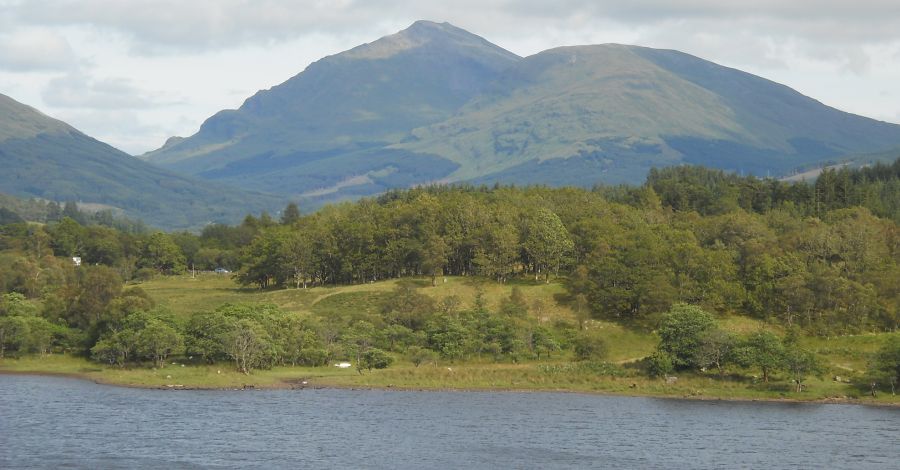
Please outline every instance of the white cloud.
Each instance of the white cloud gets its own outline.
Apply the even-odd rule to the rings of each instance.
[[[875,42],[893,40],[900,26],[900,3],[893,0],[858,0],[854,2],[839,0],[757,0],[751,3],[715,0],[691,0],[676,2],[665,0],[598,1],[594,0],[559,0],[554,2],[527,0],[457,0],[451,4],[432,2],[342,0],[338,1],[244,0],[133,0],[30,0],[14,3],[10,10],[19,21],[44,25],[83,25],[120,32],[134,42],[135,50],[145,52],[214,49],[284,40],[316,32],[343,34],[382,32],[421,18],[448,20],[484,33],[510,33],[520,36],[531,34],[536,28],[571,29],[590,28],[600,22],[613,22],[636,27],[679,21],[718,20],[725,26],[756,24],[759,32],[803,37],[820,42]]]
[[[113,110],[120,109],[141,109],[167,105],[166,101],[161,96],[148,93],[136,87],[129,78],[108,78],[96,79],[88,75],[83,70],[76,70],[64,76],[51,79],[44,89],[42,96],[45,103],[56,108],[72,108],[105,109]]]
[[[159,145],[159,140],[162,136],[167,135],[166,130],[159,125],[146,121],[143,114],[132,110],[108,109],[66,109],[53,113],[54,117],[71,124],[82,132],[128,153],[142,153],[143,149],[152,148]]]
[[[65,70],[75,64],[75,55],[68,41],[62,36],[47,29],[20,29],[0,34],[0,68],[10,71],[24,72],[56,70]]]

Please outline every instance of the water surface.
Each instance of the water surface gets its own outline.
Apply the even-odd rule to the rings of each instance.
[[[470,469],[538,468],[900,468],[900,409],[842,405],[773,403],[710,402],[555,393],[425,392],[326,390],[218,391],[173,391],[120,388],[67,378],[0,375],[0,468],[463,468]]]

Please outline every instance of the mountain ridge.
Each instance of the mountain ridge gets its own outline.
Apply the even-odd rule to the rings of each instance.
[[[388,189],[432,182],[485,182],[593,185],[597,183],[640,182],[650,167],[697,163],[716,168],[762,174],[785,174],[791,169],[837,158],[900,147],[900,127],[833,109],[784,85],[678,51],[619,44],[561,46],[523,58],[451,24],[419,21],[402,31],[316,61],[291,79],[250,96],[239,109],[222,111],[209,118],[196,134],[143,156],[152,162],[204,179],[322,201],[371,195]]]
[[[260,194],[255,194],[181,176],[133,157],[27,105],[0,94],[0,137],[0,164],[5,170],[0,173],[0,191],[15,196],[40,198],[49,200],[99,204],[121,209],[124,214],[161,228],[174,229],[198,228],[209,222],[238,222],[248,211],[272,210],[281,207],[282,198]]]

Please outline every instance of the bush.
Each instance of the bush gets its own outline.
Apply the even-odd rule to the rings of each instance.
[[[579,333],[573,340],[573,348],[576,360],[582,361],[585,360],[600,360],[605,358],[608,352],[608,348],[605,340],[595,333]]]
[[[672,358],[669,354],[663,351],[657,351],[647,358],[647,372],[652,377],[663,377],[671,373],[674,369]]]
[[[411,346],[408,350],[408,355],[409,359],[413,364],[416,367],[420,366],[421,364],[434,361],[437,355],[432,351],[428,349],[417,346]]]
[[[323,349],[310,348],[300,350],[298,354],[298,363],[303,366],[318,367],[327,365],[329,356],[327,351]]]
[[[386,368],[393,363],[393,358],[385,352],[376,348],[372,348],[364,352],[360,357],[359,369],[365,369],[369,370],[376,369],[382,369]]]
[[[698,355],[705,338],[715,327],[715,322],[711,314],[696,306],[683,304],[676,304],[665,314],[658,331],[660,338],[659,350],[666,353],[674,367],[681,368],[701,367],[701,361]]]
[[[138,282],[144,282],[152,280],[156,276],[157,272],[151,268],[141,268],[136,270],[133,276],[132,280]]]

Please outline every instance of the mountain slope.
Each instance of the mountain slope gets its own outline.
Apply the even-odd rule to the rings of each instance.
[[[128,155],[4,95],[0,95],[0,168],[0,191],[22,197],[36,197],[60,201],[74,201],[99,204],[121,209],[127,216],[141,219],[149,224],[169,229],[198,227],[210,222],[235,222],[249,211],[271,210],[280,207],[281,198],[248,193],[182,177]]]
[[[145,156],[151,161],[202,178],[323,202],[372,194],[391,188],[440,181],[528,183],[589,186],[597,183],[642,182],[649,168],[686,163],[764,175],[782,175],[797,167],[900,147],[900,127],[836,110],[780,84],[675,51],[612,44],[555,48],[522,59],[452,25],[419,21],[406,30],[316,62],[287,82],[249,98],[240,109],[220,112],[206,121],[194,137],[169,140],[164,147]]]
[[[591,185],[597,182],[639,182],[650,167],[686,163],[764,174],[785,172],[800,165],[844,155],[876,151],[900,145],[900,127],[838,111],[776,83],[679,52],[613,44],[556,48],[525,58],[505,72],[485,94],[471,101],[449,120],[413,131],[416,139],[396,146],[407,151],[436,154],[461,165],[448,180],[500,181],[526,183]]]
[[[270,90],[262,91],[250,98],[237,110],[223,111],[208,119],[194,136],[174,142],[144,156],[148,160],[173,169],[209,179],[239,182],[249,187],[290,193],[321,192],[349,178],[390,186],[406,183],[411,175],[417,180],[441,177],[456,168],[454,164],[437,158],[382,148],[405,139],[411,129],[446,119],[519,57],[453,25],[419,21],[403,31],[313,63],[303,72]]]

